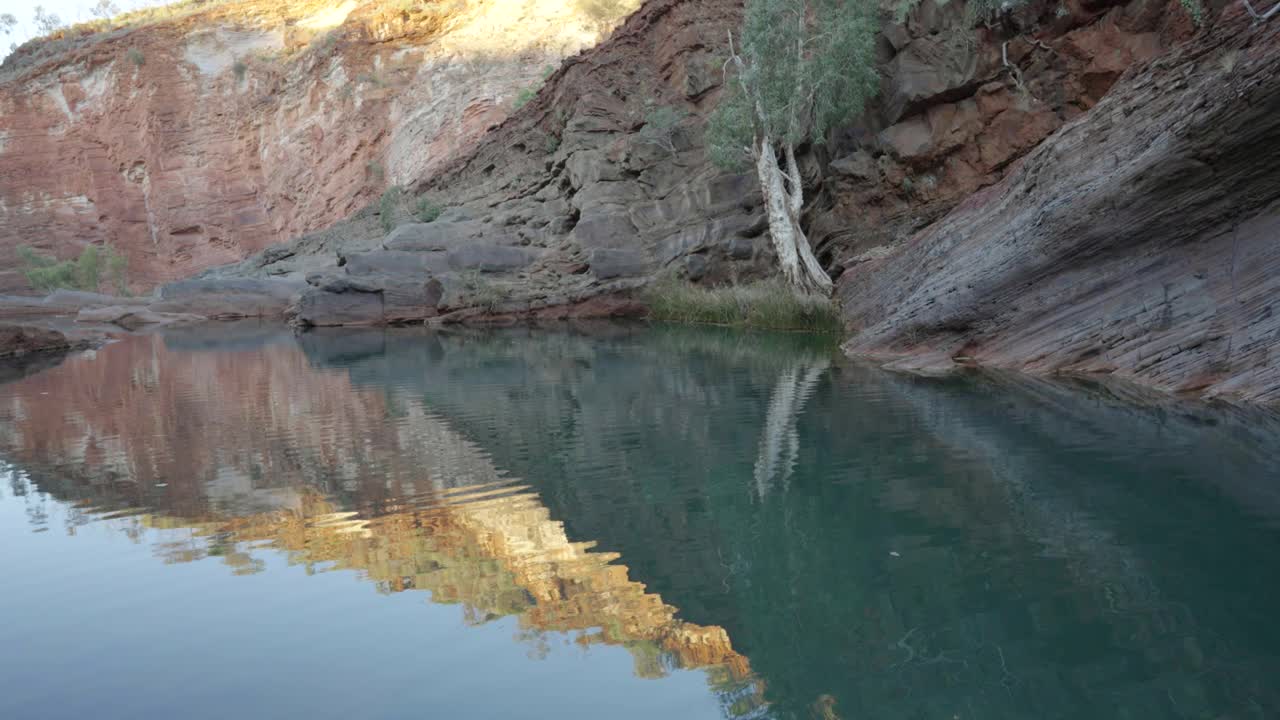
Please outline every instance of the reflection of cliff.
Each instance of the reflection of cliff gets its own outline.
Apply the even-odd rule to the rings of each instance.
[[[607,326],[593,330],[471,332],[345,331],[300,336],[305,365],[289,345],[269,343],[191,359],[173,337],[103,350],[135,355],[115,379],[70,371],[75,363],[0,390],[0,438],[46,490],[113,509],[135,504],[196,529],[192,543],[161,549],[174,560],[221,554],[240,573],[256,569],[247,549],[265,543],[317,568],[355,568],[389,591],[428,588],[436,600],[464,603],[473,620],[519,612],[528,635],[551,629],[581,633],[582,641],[626,644],[646,675],[668,664],[714,664],[717,684],[745,670],[738,653],[750,658],[751,682],[719,687],[727,704],[759,707],[761,687],[772,717],[1134,717],[1274,715],[1280,703],[1269,684],[1279,644],[1265,599],[1265,561],[1280,541],[1264,514],[1274,518],[1275,420],[1170,404],[1146,407],[1038,382],[914,380],[839,363],[809,381],[793,368],[821,368],[829,355],[794,338],[698,330]],[[87,428],[123,428],[144,457],[187,452],[204,483],[162,476],[171,486],[106,501],[137,485],[123,471],[114,485],[86,487],[89,470],[78,457]],[[190,379],[166,378],[155,385],[156,413],[204,414],[191,437],[248,449],[238,455],[176,449],[152,436],[145,402],[113,388],[94,406],[91,379],[127,384],[148,367],[160,374],[220,369],[229,375],[198,400]],[[43,445],[23,433],[14,409],[41,404],[41,390],[62,403],[61,382],[84,385],[68,394],[73,423],[42,407]],[[761,446],[783,448],[790,479],[756,492],[757,460]],[[216,480],[227,475],[247,477],[243,502],[219,500]],[[306,407],[295,395],[327,395],[315,414],[268,412],[269,406]],[[255,478],[240,458],[273,457],[279,474]],[[779,385],[809,396],[804,404],[776,402]],[[269,392],[246,380],[257,377],[289,386]],[[141,418],[134,428],[109,416],[126,412]]]
[[[849,365],[826,372],[801,413],[775,413],[796,423],[791,481],[755,493],[756,457],[780,386],[799,387],[787,368],[820,365],[821,355],[780,338],[702,331],[613,329],[608,336],[556,332],[459,333],[435,336],[428,352],[411,334],[353,330],[302,339],[317,366],[345,369],[356,384],[418,397],[532,486],[571,531],[625,557],[631,571],[694,622],[725,627],[767,688],[772,709],[781,717],[807,717],[819,704],[847,717],[979,716],[1000,718],[1114,716],[1118,708],[1135,717],[1164,717],[1172,704],[1190,712],[1229,713],[1252,707],[1280,708],[1266,684],[1276,664],[1249,642],[1265,621],[1247,588],[1252,573],[1233,571],[1222,559],[1255,555],[1273,539],[1200,483],[1221,468],[1235,497],[1265,498],[1269,445],[1215,411],[1181,407],[1145,409],[1065,390],[901,379]],[[1210,543],[1178,528],[1216,528]],[[1219,607],[1250,607],[1230,618]]]
[[[0,388],[0,452],[26,469],[42,490],[77,504],[90,515],[119,517],[135,535],[147,527],[191,530],[189,542],[158,544],[156,553],[174,563],[220,556],[237,574],[259,571],[261,549],[277,550],[312,569],[355,570],[387,592],[427,590],[434,602],[461,603],[474,623],[514,614],[528,633],[573,632],[581,644],[623,645],[633,653],[639,675],[660,677],[671,667],[707,668],[720,691],[734,690],[751,708],[760,704],[758,692],[750,690],[748,660],[734,651],[723,628],[691,624],[676,617],[676,609],[635,581],[617,553],[593,552],[594,543],[572,541],[535,492],[499,471],[485,453],[427,410],[420,400],[354,388],[343,373],[310,369],[296,346],[272,337],[257,349],[208,354],[175,349],[180,343],[154,338],[132,338],[27,380]]]

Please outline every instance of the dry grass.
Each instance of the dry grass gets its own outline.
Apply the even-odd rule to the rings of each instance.
[[[830,334],[839,334],[843,329],[836,307],[831,300],[817,296],[799,296],[781,280],[769,280],[746,285],[706,288],[674,280],[666,280],[650,286],[644,297],[654,320],[682,323],[692,323]]]

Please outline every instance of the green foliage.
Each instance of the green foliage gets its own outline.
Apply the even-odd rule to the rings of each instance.
[[[513,103],[513,109],[517,110],[521,108],[533,99],[541,88],[541,82],[538,85],[520,90]]]
[[[59,16],[55,13],[46,12],[41,4],[34,6],[34,13],[33,22],[37,30],[40,35],[49,35],[61,29],[63,24]]]
[[[127,51],[126,55],[129,61],[133,63],[136,67],[140,67],[144,65],[145,61],[145,57],[142,51],[137,48],[131,48]]]
[[[655,321],[748,327],[830,334],[839,334],[843,329],[836,307],[829,299],[813,295],[798,295],[782,280],[770,280],[752,284],[710,288],[700,287],[671,278],[651,286],[643,296]]]
[[[727,166],[739,163],[742,149],[750,146],[755,138],[766,137],[795,146],[805,142],[823,143],[830,128],[853,120],[879,88],[875,54],[878,5],[870,0],[748,0],[741,37],[734,40],[741,65],[732,62],[728,93],[712,116],[708,133],[713,159]]]
[[[1204,8],[1201,0],[1180,0],[1180,4],[1192,19],[1197,28],[1203,24],[1204,14]]]
[[[403,195],[402,188],[398,185],[394,185],[387,188],[383,193],[380,200],[380,223],[385,232],[390,232],[396,226]]]
[[[544,149],[547,154],[554,154],[559,148],[561,143],[561,139],[553,135],[546,135],[544,142]]]
[[[247,64],[242,60],[237,60],[233,63],[232,70],[237,81],[243,80],[247,71]]]
[[[60,289],[70,289],[96,292],[100,291],[101,273],[104,264],[116,293],[127,294],[126,261],[109,246],[88,245],[77,259],[60,261],[53,257],[41,255],[27,245],[18,248],[19,261],[25,277],[34,289],[44,292],[49,292]]]
[[[427,223],[433,222],[440,217],[444,210],[443,206],[432,202],[429,198],[423,197],[418,199],[415,207],[414,214],[415,218],[420,222]]]
[[[90,13],[96,17],[103,20],[108,20],[121,12],[115,3],[110,0],[98,0],[90,9]]]
[[[340,29],[334,29],[327,32],[314,36],[308,43],[308,50],[320,55],[328,55],[335,47],[340,37],[341,33]]]
[[[712,161],[720,167],[731,170],[739,170],[743,168],[750,154],[749,149],[753,140],[754,127],[752,110],[745,94],[738,87],[732,87],[723,97],[709,119],[706,131],[706,140]]]
[[[376,181],[381,181],[385,175],[384,167],[377,161],[370,160],[366,164],[366,172],[370,177]]]
[[[662,106],[650,110],[645,117],[645,123],[638,134],[639,140],[645,143],[655,145],[675,155],[674,134],[678,126],[687,116],[687,112],[668,106]]]

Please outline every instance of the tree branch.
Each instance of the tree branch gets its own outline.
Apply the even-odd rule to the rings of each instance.
[[[1280,8],[1280,2],[1278,2],[1269,10],[1263,14],[1259,14],[1248,0],[1240,0],[1252,18],[1253,17],[1256,23],[1264,22],[1277,13]]]

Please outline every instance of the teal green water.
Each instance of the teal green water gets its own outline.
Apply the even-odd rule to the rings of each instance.
[[[51,368],[6,369],[0,391],[0,718],[158,717],[707,718],[1280,718],[1280,629],[1273,600],[1280,588],[1280,418],[1263,412],[1185,404],[1131,390],[986,374],[937,381],[894,375],[845,360],[824,344],[796,337],[642,325],[454,332],[351,330],[295,335],[269,326],[233,325],[128,338]]]

